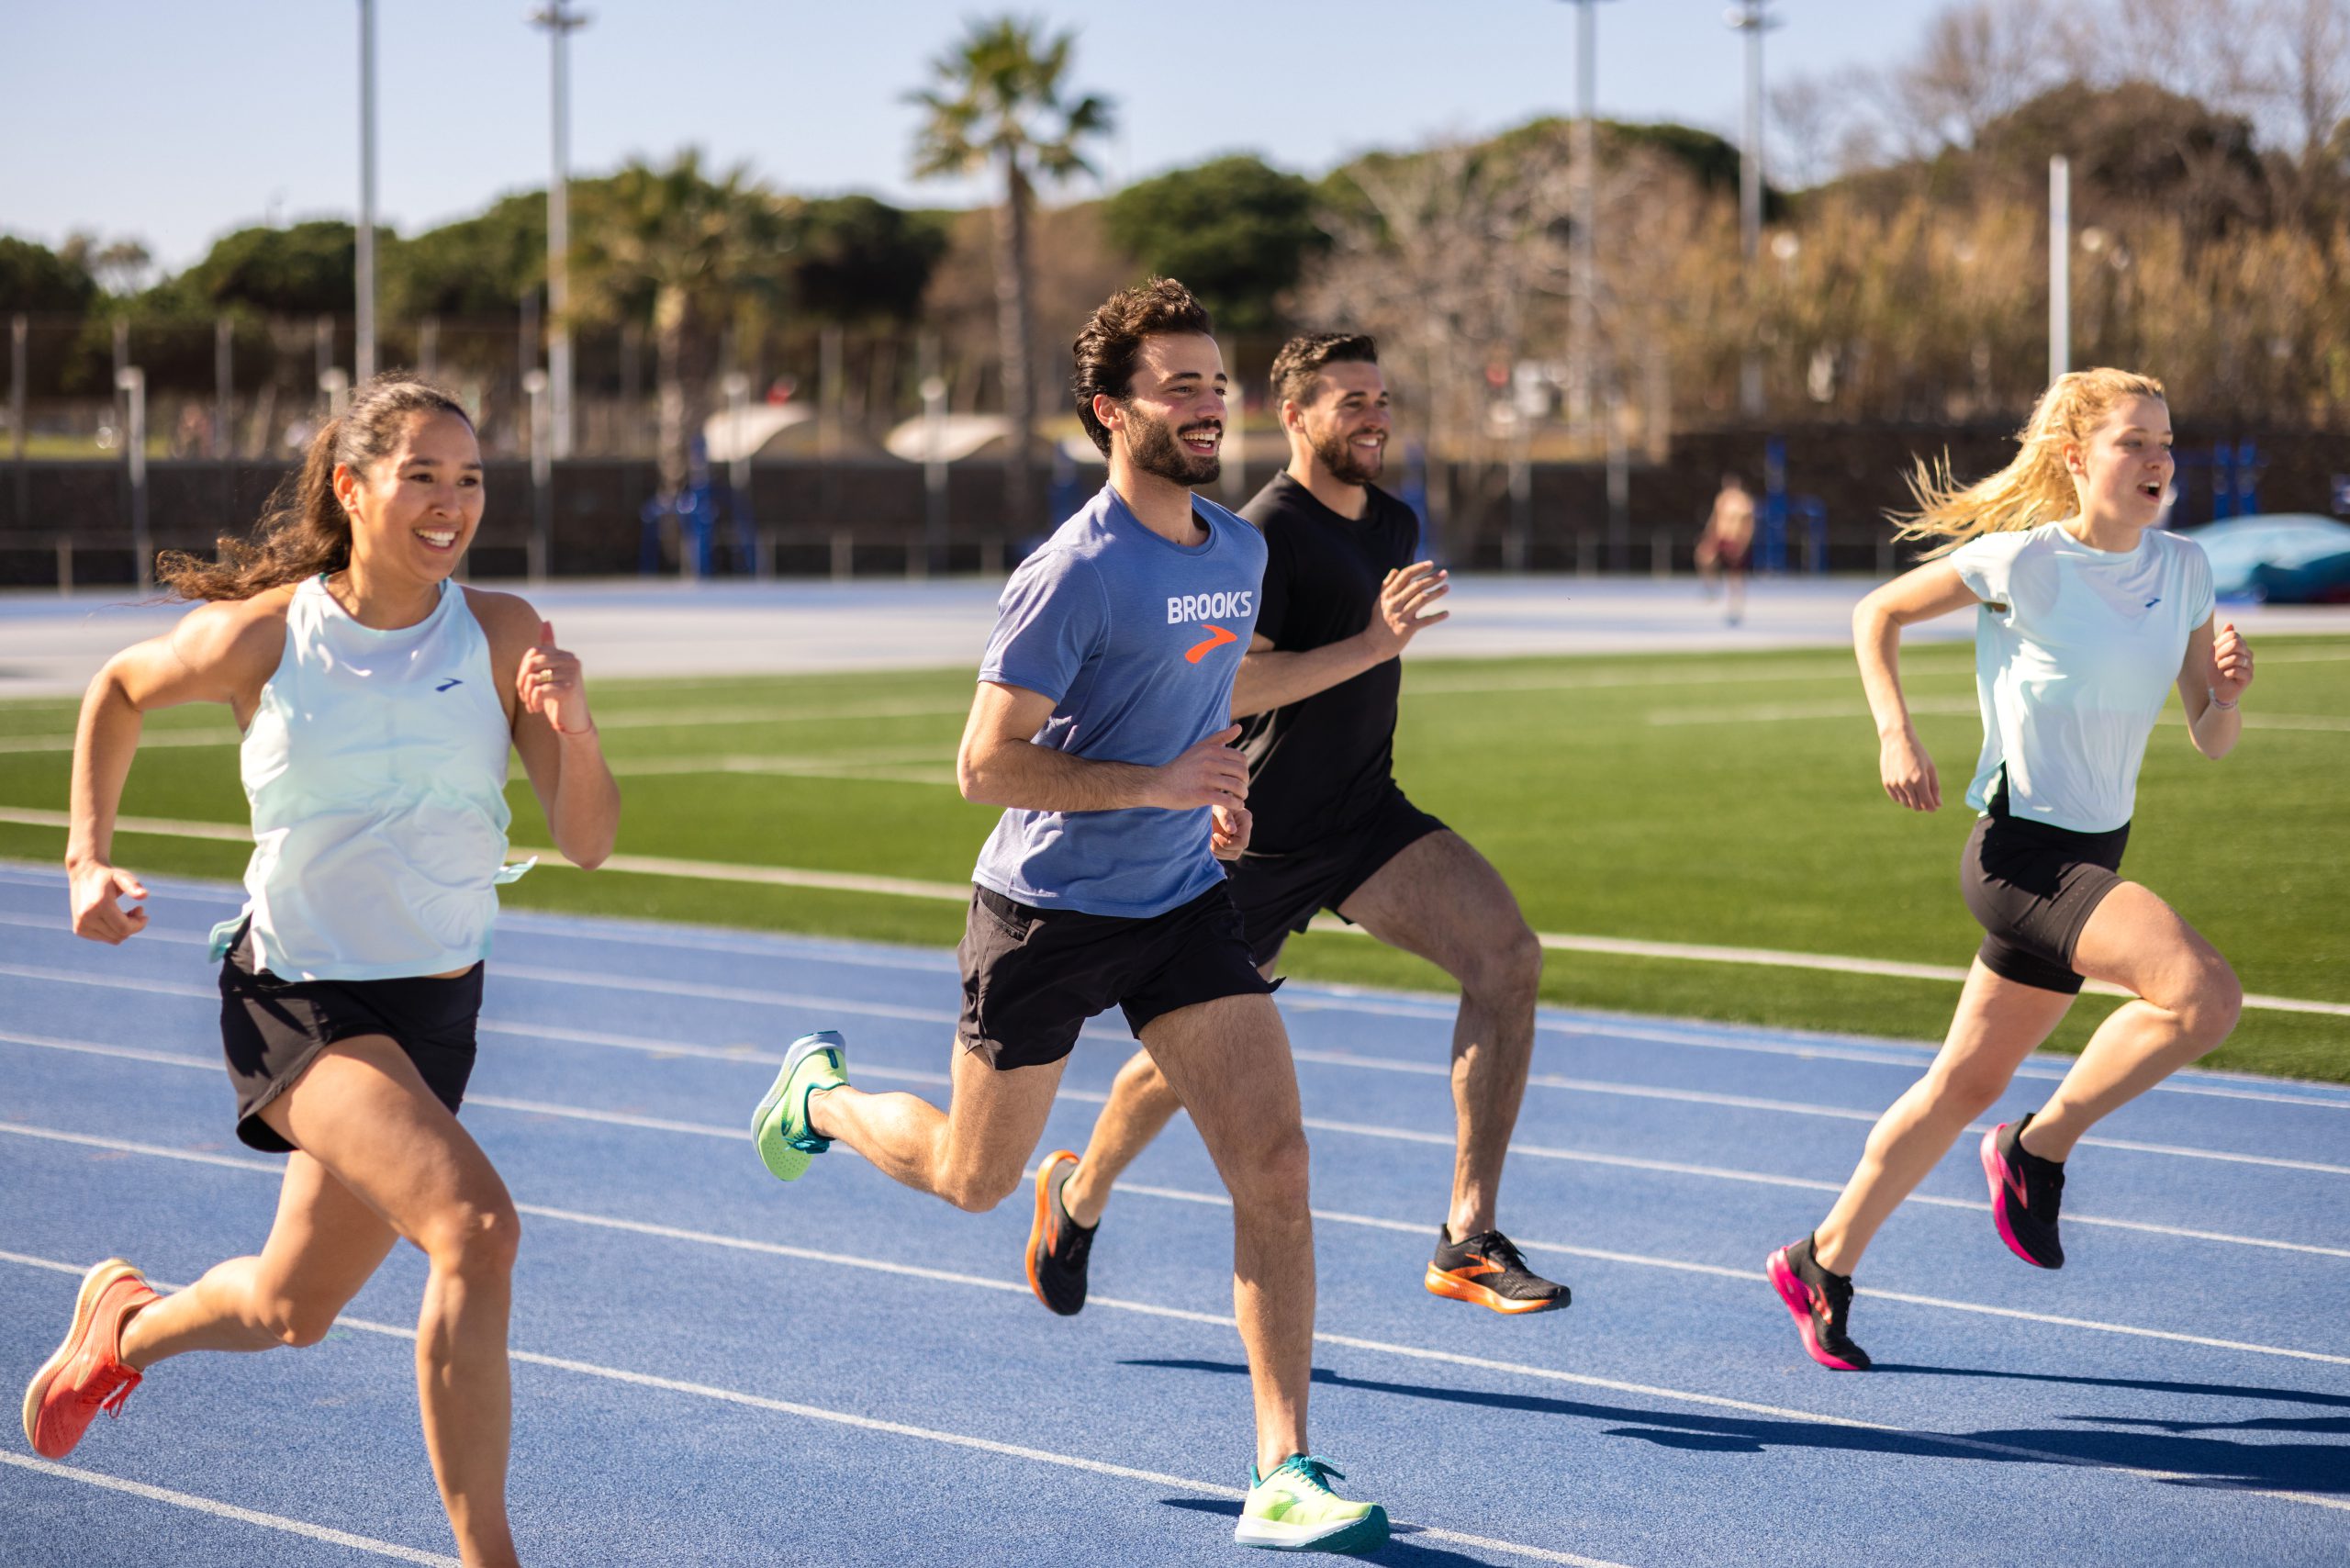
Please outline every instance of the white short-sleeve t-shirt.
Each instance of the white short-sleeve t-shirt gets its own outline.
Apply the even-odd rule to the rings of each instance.
[[[2208,561],[2198,543],[2152,528],[2129,553],[2097,551],[2052,522],[2030,530],[1980,535],[1946,557],[1978,599],[1975,671],[1985,744],[1965,801],[1985,811],[2004,767],[2010,815],[2088,834],[2111,831],[2129,822],[2147,737],[2181,668],[2190,633],[2212,616],[2215,597]]]

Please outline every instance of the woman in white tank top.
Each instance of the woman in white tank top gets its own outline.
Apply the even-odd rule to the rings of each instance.
[[[1978,691],[1986,742],[1966,801],[1982,812],[1961,866],[1967,904],[1986,931],[1942,1050],[1928,1071],[1874,1126],[1859,1166],[1815,1233],[1772,1254],[1766,1268],[1813,1358],[1836,1370],[1865,1370],[1869,1360],[1845,1331],[1853,1270],[1874,1234],[2062,1020],[2085,976],[2119,985],[2135,998],[2109,1015],[2042,1109],[1986,1134],[1979,1149],[1998,1238],[2024,1261],[2053,1270],[2064,1262],[2057,1226],[2066,1156],[2098,1120],[2219,1045],[2234,1025],[2243,993],[2227,961],[2164,900],[2119,874],[2143,748],[2172,687],[2179,693],[2192,745],[2216,760],[2239,739],[2238,700],[2254,678],[2250,650],[2232,626],[2215,629],[2210,567],[2197,544],[2156,528],[2174,471],[2171,422],[2160,384],[2117,370],[2064,375],[2041,398],[2007,470],[1966,488],[1920,469],[1908,536],[1940,542],[1931,559],[1864,599],[1855,614],[1855,644],[1881,742],[1881,779],[1890,799],[1915,811],[1942,805],[1940,778],[1910,722],[1896,663],[1903,626],[1967,607],[1976,610]]]
[[[207,600],[166,634],[117,655],[89,689],[76,742],[68,858],[76,933],[117,945],[144,928],[143,888],[112,861],[112,828],[145,711],[193,701],[227,702],[245,733],[241,764],[256,831],[245,914],[221,930],[224,1047],[239,1092],[239,1136],[254,1147],[291,1151],[274,1225],[259,1255],[220,1263],[188,1289],[160,1298],[129,1263],[110,1259],[86,1277],[66,1342],[27,1390],[27,1435],[51,1458],[71,1450],[100,1406],[115,1407],[155,1361],[193,1350],[251,1350],[317,1342],[400,1238],[418,1246],[431,1266],[419,1326],[420,1401],[428,1447],[467,1568],[516,1563],[504,1501],[509,1421],[507,1329],[518,1217],[501,1180],[454,1114],[469,1069],[497,883],[520,872],[504,866],[508,746],[519,750],[559,851],[585,868],[610,855],[621,809],[574,657],[520,598],[464,588],[450,579],[483,514],[482,465],[471,421],[446,392],[391,375],[362,387],[346,415],[323,429],[253,543],[223,539],[218,564],[165,555],[161,575],[180,597]]]

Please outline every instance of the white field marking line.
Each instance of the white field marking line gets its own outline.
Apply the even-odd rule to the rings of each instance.
[[[1246,1489],[949,1431],[907,1424],[534,1351],[509,1350],[513,1361],[644,1388],[703,1398],[869,1431],[976,1450],[1073,1470],[1235,1500],[1246,1499]],[[872,1268],[948,1283],[1026,1294],[1024,1285],[912,1267],[882,1265],[870,1260],[518,1204],[521,1213],[699,1244],[722,1246],[841,1266]],[[443,1568],[463,1568],[454,1561],[186,1496],[78,1472],[0,1450],[0,1457],[17,1464],[189,1506]],[[1410,1534],[1578,1568],[1624,1568],[1620,1564],[1548,1549],[1427,1526],[1409,1525]],[[413,1343],[417,1330],[343,1315],[335,1326]],[[83,1267],[2,1250],[0,1261],[79,1276]],[[1232,1318],[1210,1318],[1216,1326],[1234,1327]]]
[[[1528,1085],[1585,1093],[1756,1110],[1874,1124],[1884,1113],[1754,1096],[1580,1079],[1534,1071],[1528,1076]],[[2150,1154],[2350,1176],[2350,1166],[2088,1136],[2077,1141],[2085,1146],[2109,1148]],[[1449,1080],[1449,1067],[1437,1063],[1368,1057],[1353,1053],[1292,1047],[1292,1058],[1301,1062]],[[1973,1135],[1991,1130],[1984,1124],[1972,1124],[1964,1130]]]
[[[1960,982],[1967,976],[1965,968],[1767,949],[1537,933],[1545,949]],[[862,874],[617,854],[603,862],[601,871],[760,885],[795,887],[967,903],[971,885]],[[117,832],[251,843],[249,830],[229,824],[126,816],[118,820]],[[2350,1003],[2245,994],[2244,1006],[2350,1018]],[[0,823],[69,829],[66,812],[23,808],[0,809]],[[1319,914],[1311,929],[1368,937],[1370,934]],[[517,845],[514,851],[549,857],[546,869],[565,870],[552,848]],[[2083,988],[2093,995],[2129,996],[2123,989],[2091,980]]]
[[[1793,662],[1745,664],[1722,672],[1673,667],[1582,674],[1570,671],[1527,675],[1516,678],[1427,676],[1412,673],[1426,666],[1406,661],[1403,696],[1456,696],[1576,690],[1716,686],[1733,682],[1769,683],[1831,680],[1858,684],[1857,668],[1850,666]],[[1913,654],[1903,667],[1910,676],[1972,676],[1974,663],[1917,659]]]
[[[1379,1354],[1462,1367],[1658,1400],[1809,1424],[1890,1433],[1929,1444],[2224,1490],[2350,1512],[2350,1500],[2278,1490],[2256,1489],[2212,1477],[2143,1468],[1949,1434],[1542,1367],[1316,1330],[1314,1341]],[[1216,1495],[1241,1496],[1240,1491],[1088,1462],[864,1417],[516,1350],[514,1360],[877,1429],[1168,1484],[1193,1485]],[[517,1204],[520,1213],[612,1230],[1007,1294],[1026,1294],[1019,1282],[963,1274],[555,1208]],[[1235,1318],[1225,1315],[1096,1294],[1090,1305],[1213,1327],[1237,1329]],[[337,1325],[412,1340],[415,1330],[344,1316]],[[175,1157],[172,1151],[141,1148],[115,1140],[52,1133],[62,1140]],[[52,1261],[0,1252],[0,1258],[73,1273],[82,1271]]]
[[[1651,710],[1645,718],[1651,727],[1822,720],[1868,720],[1869,709],[1853,701],[1830,700],[1816,702]],[[1971,695],[1965,698],[1914,697],[1908,700],[1908,711],[1913,714],[1941,716],[1975,715],[1978,711],[1977,700]]]
[[[1818,1192],[1841,1192],[1840,1182],[1530,1144],[1513,1140],[1509,1151],[1513,1156]],[[2350,1259],[2350,1249],[2076,1213],[2067,1215],[2074,1223],[2186,1239]],[[565,971],[539,971],[535,977],[574,983],[756,1002],[770,1000],[779,994],[738,988],[691,985],[687,982],[632,982]],[[210,989],[165,982],[137,980],[115,981],[0,964],[0,974],[189,997],[211,997]],[[1309,1117],[1303,1118],[1304,1128],[1390,1141],[1452,1148],[1455,1139],[1449,1135]],[[1987,1203],[1915,1193],[1906,1201],[1927,1206],[1986,1213]],[[537,1114],[596,1120],[606,1114],[532,1103],[526,1107]],[[1107,1094],[1064,1087],[1060,1096],[1085,1103],[1106,1103]],[[887,1005],[824,1001],[823,1006],[841,1012],[875,1010]],[[873,1076],[901,1078],[912,1081],[936,1081],[930,1076],[873,1068]],[[669,1130],[687,1130],[730,1137],[737,1135],[726,1129],[676,1123]],[[31,1037],[0,1034],[0,1039],[40,1044]],[[476,1095],[476,1103],[500,1106],[500,1102]],[[809,999],[784,998],[789,1005],[805,1005]],[[564,1037],[551,1031],[542,1031],[539,1037]],[[915,1015],[926,1021],[934,1015],[921,1012]],[[610,1043],[618,1036],[585,1043]]]
[[[764,958],[783,955],[809,962],[926,973],[952,973],[952,959],[912,950],[894,952],[804,944],[787,933],[722,940],[707,935],[641,929],[602,931],[576,917],[525,910],[501,916],[502,927],[549,942],[589,941]],[[1537,1019],[1541,1031],[1609,1042],[1639,1040],[1807,1059],[1838,1060],[1914,1071],[1930,1058],[1934,1047],[1902,1041],[1846,1045],[1834,1040],[1766,1040],[1658,1028],[1628,1018],[1595,1022]],[[1326,986],[1283,991],[1284,1010],[1341,1012],[1449,1022],[1455,1004],[1434,995],[1424,1001]],[[2150,1092],[2350,1111],[2350,1099],[2329,1100],[2169,1079]],[[0,883],[64,890],[62,878],[0,868]],[[150,899],[225,907],[228,897],[161,890]],[[201,946],[210,939],[203,934],[173,932],[151,924],[143,939]],[[62,928],[62,920],[0,912],[0,924],[42,929]],[[2056,1081],[2070,1068],[2029,1060],[2018,1069],[2018,1076]]]
[[[288,1533],[389,1559],[442,1568],[464,1568],[459,1559],[399,1545],[308,1522],[254,1510],[227,1503],[0,1450],[0,1462],[56,1478],[121,1493],[200,1513]]]
[[[237,744],[241,736],[232,728],[207,728],[158,732],[142,735],[140,742],[140,749],[162,747],[217,747]],[[62,753],[72,751],[76,742],[73,734],[0,735],[0,754]]]
[[[612,762],[611,769],[616,778],[655,777],[714,774],[829,778],[852,778],[949,786],[955,782],[953,768],[934,746],[917,753],[862,753],[834,756],[755,754],[665,757]]]

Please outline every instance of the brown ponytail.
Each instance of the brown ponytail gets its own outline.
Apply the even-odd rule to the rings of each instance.
[[[409,415],[452,413],[472,427],[471,418],[454,396],[406,372],[391,372],[375,377],[357,390],[346,413],[327,422],[311,442],[301,466],[280,482],[249,539],[222,536],[217,541],[218,559],[208,563],[185,552],[166,551],[157,558],[157,575],[172,597],[183,599],[242,600],[270,588],[347,566],[351,550],[351,521],[333,489],[333,475],[338,465],[361,470],[394,452]]]

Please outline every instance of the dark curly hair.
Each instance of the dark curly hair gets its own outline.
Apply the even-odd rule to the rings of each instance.
[[[1276,408],[1282,402],[1308,403],[1315,391],[1315,384],[1324,367],[1334,363],[1356,362],[1378,364],[1377,345],[1371,335],[1357,333],[1322,332],[1293,336],[1281,348],[1272,364],[1270,379]]]
[[[1091,314],[1075,340],[1071,389],[1085,432],[1105,457],[1111,453],[1111,434],[1093,413],[1092,403],[1097,395],[1125,398],[1145,338],[1164,335],[1214,335],[1212,319],[1183,285],[1172,279],[1155,277],[1145,284],[1116,292]]]

